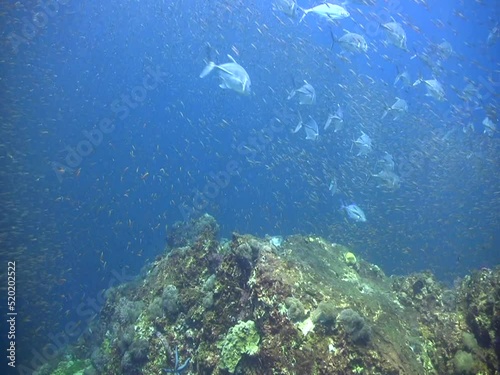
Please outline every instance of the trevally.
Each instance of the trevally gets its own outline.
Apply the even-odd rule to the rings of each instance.
[[[287,99],[289,100],[295,96],[296,94],[299,99],[299,103],[303,105],[311,105],[315,103],[316,99],[316,95],[314,87],[306,81],[304,79],[304,85],[298,89],[292,91],[289,95]]]
[[[341,209],[345,210],[349,218],[357,222],[366,222],[367,220],[365,214],[361,208],[355,204],[346,205],[342,204]]]
[[[251,94],[251,83],[249,75],[243,67],[237,63],[233,57],[229,55],[226,56],[233,62],[217,65],[211,61],[210,61],[200,74],[199,78],[204,78],[215,68],[219,69],[219,76],[221,80],[219,87],[223,89],[231,89],[241,94],[247,95]]]
[[[365,156],[372,151],[372,141],[370,137],[362,131],[362,135],[355,140],[354,143],[359,149],[357,156]]]
[[[483,126],[484,124],[484,129],[483,133],[486,134],[491,137],[492,136],[493,136],[496,131],[496,125],[489,117],[485,117],[485,118],[482,122]]]
[[[403,99],[396,97],[396,101],[392,106],[387,108],[381,118],[382,120],[386,117],[389,112],[393,113],[395,116],[392,120],[397,120],[401,114],[405,114],[408,110],[408,106],[407,102]]]
[[[344,8],[342,6],[328,3],[323,3],[312,8],[304,9],[300,8],[304,13],[300,19],[298,23],[302,22],[302,21],[307,14],[312,13],[318,14],[320,16],[333,20],[346,18],[350,16],[350,13]]]
[[[385,152],[385,154],[382,158],[377,161],[376,166],[382,168],[382,170],[391,171],[393,171],[395,167],[395,163],[393,158],[391,154]]]
[[[408,51],[406,43],[406,34],[404,30],[400,24],[396,22],[391,22],[380,25],[385,29],[388,41],[392,44],[401,49]]]
[[[427,91],[426,96],[430,96],[440,101],[444,101],[445,99],[445,93],[443,88],[440,82],[435,79],[429,80],[418,79],[412,86],[416,86],[423,82],[426,86],[427,87]]]
[[[367,52],[368,47],[367,43],[365,39],[362,35],[354,33],[349,32],[348,30],[343,30],[347,33],[337,40],[337,41],[341,46],[344,50],[354,53]]]
[[[295,18],[297,14],[296,13],[298,7],[297,5],[297,1],[295,0],[274,0],[273,3],[273,9],[281,12],[292,18]]]
[[[374,177],[381,179],[381,185],[378,186],[381,187],[385,187],[394,190],[399,188],[400,186],[400,178],[397,174],[392,171],[388,170],[381,170],[380,172],[372,175]]]
[[[324,130],[327,130],[328,128],[331,124],[333,122],[335,126],[334,128],[334,132],[337,132],[342,129],[343,125],[343,113],[341,108],[338,104],[338,108],[335,114],[329,114],[326,122],[324,126]]]
[[[401,82],[403,86],[411,86],[411,80],[408,72],[406,70],[403,72],[398,74],[396,77],[393,85],[396,86],[397,82]]]
[[[309,115],[310,118],[308,122],[304,124],[304,128],[306,133],[306,140],[312,140],[314,141],[318,139],[319,133],[318,126],[315,120],[310,116]]]

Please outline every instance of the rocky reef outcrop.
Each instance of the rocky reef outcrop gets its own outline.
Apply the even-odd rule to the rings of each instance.
[[[67,351],[62,361],[38,370],[38,374],[78,373],[64,371],[69,360],[80,364],[79,374],[134,374],[155,375],[163,373],[186,374],[370,374],[390,375],[498,374],[500,351],[500,270],[481,269],[466,277],[454,290],[447,288],[426,272],[402,277],[387,277],[380,268],[361,259],[346,247],[312,236],[290,236],[279,242],[235,233],[230,240],[220,241],[217,237],[218,227],[214,219],[205,215],[200,220],[178,225],[171,235],[170,250],[153,262],[139,280],[110,289],[106,294],[106,303],[88,333]]]

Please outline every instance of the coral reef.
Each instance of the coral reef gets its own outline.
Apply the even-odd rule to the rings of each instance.
[[[255,322],[250,320],[248,321],[241,321],[237,324],[229,329],[228,333],[218,345],[218,347],[221,351],[221,368],[227,369],[230,373],[234,373],[235,370],[243,355],[254,355],[258,352],[259,348],[260,337],[256,328]]]
[[[500,350],[500,269],[482,269],[465,278],[453,289],[445,288],[429,272],[400,277],[386,277],[379,267],[367,262],[347,248],[317,237],[289,236],[277,246],[265,238],[234,234],[230,241],[219,242],[217,236],[218,225],[210,216],[204,215],[199,220],[175,226],[170,235],[171,247],[154,261],[136,282],[115,287],[106,293],[106,302],[98,318],[92,322],[91,335],[85,335],[61,357],[59,364],[53,364],[52,373],[57,374],[68,362],[85,364],[85,374],[132,374],[155,375],[167,372],[189,374],[274,374],[319,375],[350,374],[387,375],[498,374]]]

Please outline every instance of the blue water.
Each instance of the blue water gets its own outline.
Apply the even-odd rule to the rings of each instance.
[[[404,274],[429,269],[447,284],[478,267],[493,267],[499,263],[499,133],[487,136],[481,123],[487,115],[497,124],[500,43],[487,44],[488,35],[498,21],[499,7],[497,1],[467,2],[386,2],[378,0],[371,7],[353,2],[346,6],[352,17],[331,23],[311,13],[301,23],[273,10],[268,1],[133,1],[114,3],[61,1],[57,7],[42,8],[34,2],[2,5],[2,133],[0,144],[2,167],[2,258],[18,261],[18,300],[24,321],[18,328],[40,346],[58,323],[82,320],[75,311],[80,303],[107,286],[115,270],[133,275],[164,250],[166,225],[208,212],[219,221],[222,237],[230,237],[233,231],[258,235],[314,234],[351,247],[356,254],[380,266],[387,274]],[[217,63],[225,63],[230,53],[252,78],[252,97],[219,88],[216,72],[201,80],[199,76],[209,56]],[[404,88],[392,85],[397,74],[406,68],[413,80],[437,78],[443,85],[447,101],[441,102],[425,95],[425,85]],[[402,187],[392,190],[379,187],[374,168],[386,151],[393,156]],[[344,29],[364,35],[369,47],[366,54],[349,55],[330,39],[342,37]],[[387,38],[379,25],[394,18],[406,30],[408,52],[386,43]],[[306,80],[316,88],[317,103],[307,109],[286,96]],[[436,60],[431,48],[446,39],[455,51],[434,72],[420,57],[425,54]],[[292,133],[299,120],[299,110],[304,118],[315,117],[321,131],[317,141],[306,141],[303,131]],[[394,122],[391,115],[381,121],[385,105],[391,105],[397,96],[409,102],[409,112]],[[328,115],[339,105],[344,109],[344,128],[337,133],[322,129]],[[366,212],[367,223],[355,223],[339,210],[342,201],[357,204]],[[364,130],[374,141],[374,150],[366,157],[357,157],[353,142]],[[468,81],[476,86],[482,97],[471,104],[459,98]],[[328,189],[332,177],[337,178],[339,192],[333,196]],[[463,132],[466,124],[473,123],[473,131]],[[300,1],[303,8],[316,5]]]

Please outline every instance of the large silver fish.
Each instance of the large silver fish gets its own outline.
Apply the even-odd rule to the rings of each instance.
[[[334,132],[337,132],[341,130],[343,126],[343,113],[341,108],[338,104],[338,108],[335,114],[329,114],[326,122],[324,126],[324,130],[327,130],[328,128],[331,124],[333,122],[335,126],[334,128]]]
[[[231,62],[219,65],[217,65],[213,62],[210,61],[200,74],[200,79],[205,77],[216,68],[219,70],[219,76],[221,80],[219,87],[223,89],[230,89],[242,94],[247,95],[251,95],[251,81],[249,76],[245,69],[237,63],[233,57],[229,55],[227,55]]]
[[[483,133],[486,134],[491,137],[492,136],[493,136],[496,131],[496,125],[489,117],[485,117],[485,118],[482,122],[483,126],[484,124],[484,129]]]
[[[300,24],[306,15],[310,13],[314,13],[326,18],[330,20],[334,20],[346,18],[350,16],[350,13],[344,8],[342,6],[328,3],[323,3],[312,8],[306,9],[300,8],[304,13],[299,21]]]
[[[316,99],[316,95],[314,87],[306,81],[304,79],[304,85],[298,89],[292,91],[289,95],[287,99],[289,100],[295,96],[296,94],[299,99],[299,103],[303,105],[310,105],[315,104]]]
[[[378,178],[381,180],[381,185],[380,183],[379,187],[384,187],[395,190],[399,188],[400,186],[400,178],[397,174],[392,171],[387,170],[383,170],[376,174],[371,175]]]
[[[396,22],[391,22],[380,25],[386,32],[387,38],[390,43],[403,50],[408,51],[406,43],[406,34],[404,30],[400,24]]]
[[[317,140],[319,135],[319,131],[318,126],[315,120],[310,116],[309,115],[310,118],[308,122],[304,124],[304,126],[306,134],[306,140],[311,140],[315,141]]]
[[[390,112],[394,114],[394,116],[393,120],[397,120],[401,114],[405,114],[408,110],[408,106],[407,102],[403,99],[396,97],[396,100],[394,104],[386,109],[381,119],[384,119],[387,115]]]
[[[396,86],[398,82],[401,82],[404,88],[406,86],[411,86],[411,80],[408,72],[406,70],[401,73],[399,73],[396,77],[393,85]]]
[[[355,140],[354,143],[359,149],[357,156],[365,156],[372,151],[373,146],[372,145],[372,141],[370,137],[365,133],[362,130],[362,135]]]
[[[297,8],[298,10],[297,1],[295,0],[274,0],[273,3],[273,9],[281,12],[292,18],[295,18],[297,14],[296,15]]]
[[[348,205],[342,205],[341,208],[345,210],[349,218],[357,222],[365,222],[367,221],[366,216],[362,209],[358,206],[355,204],[352,204]]]
[[[445,96],[445,92],[440,82],[435,79],[429,80],[418,79],[413,85],[413,86],[417,86],[421,83],[425,83],[427,90],[426,96],[430,96],[440,101],[444,101],[446,99]]]
[[[359,34],[349,32],[348,30],[343,30],[347,33],[338,39],[338,42],[344,50],[355,53],[365,52],[366,54],[368,47],[367,42],[363,36]]]

